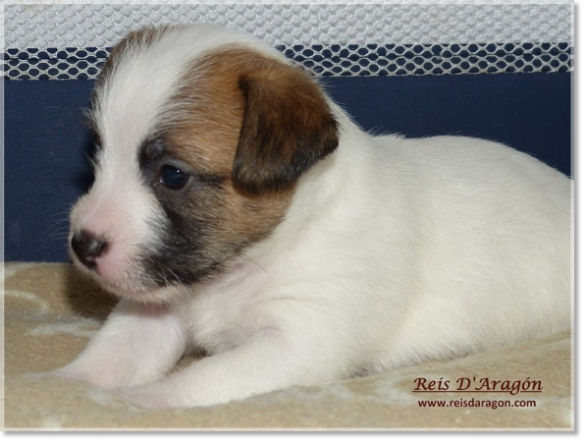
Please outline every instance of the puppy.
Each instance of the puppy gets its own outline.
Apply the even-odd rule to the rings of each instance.
[[[74,264],[122,300],[75,361],[58,371],[58,375],[111,389],[144,407],[198,406],[220,403],[295,385],[320,384],[432,360],[453,358],[566,330],[571,327],[571,179],[531,157],[497,143],[459,136],[410,139],[392,135],[375,137],[361,131],[344,111],[327,97],[316,81],[275,51],[251,37],[215,27],[198,25],[147,29],[130,34],[113,51],[98,80],[92,100],[91,122],[96,134],[95,184],[72,210],[70,242]],[[197,347],[208,355],[182,370],[168,374],[183,355]]]

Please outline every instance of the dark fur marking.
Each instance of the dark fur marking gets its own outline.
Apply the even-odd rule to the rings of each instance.
[[[169,149],[163,135],[156,135],[144,142],[138,152],[138,161],[145,184],[156,197],[168,220],[164,225],[151,225],[152,230],[159,232],[161,246],[143,253],[141,259],[142,265],[151,277],[153,283],[162,286],[174,283],[185,284],[192,284],[220,271],[221,264],[226,257],[227,252],[210,243],[206,231],[217,227],[218,221],[209,216],[222,201],[223,184],[227,178],[204,172],[196,172],[191,165],[184,171],[195,178],[184,190],[174,191],[155,184],[162,164],[179,162],[173,157],[172,149]],[[201,214],[197,219],[192,217],[193,212]],[[214,249],[214,253],[208,252]]]

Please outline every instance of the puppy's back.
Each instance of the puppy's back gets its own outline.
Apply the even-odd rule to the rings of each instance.
[[[408,210],[402,214],[417,230],[410,246],[416,249],[417,269],[414,286],[418,289],[408,297],[410,316],[391,357],[395,361],[400,360],[400,353],[441,356],[436,349],[459,351],[473,351],[566,330],[571,326],[571,181],[568,177],[530,156],[495,142],[463,137],[435,137],[423,139],[401,139],[392,136],[375,138],[377,164],[390,164],[394,174],[387,192],[402,192],[402,198],[410,204]]]

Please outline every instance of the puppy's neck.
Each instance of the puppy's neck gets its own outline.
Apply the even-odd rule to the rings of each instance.
[[[283,219],[269,237],[251,247],[246,251],[246,255],[259,262],[270,262],[272,256],[286,256],[286,250],[296,249],[307,241],[307,236],[312,236],[321,229],[322,222],[327,223],[333,213],[343,208],[347,201],[353,200],[353,195],[358,195],[357,188],[364,185],[364,165],[367,156],[366,152],[373,148],[370,136],[364,132],[336,105],[332,104],[339,127],[339,144],[336,150],[316,164],[301,177],[296,184],[292,200]],[[355,150],[356,145],[361,148]]]

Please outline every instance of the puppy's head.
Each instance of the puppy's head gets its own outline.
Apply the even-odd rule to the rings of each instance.
[[[89,193],[80,199],[71,214],[71,248],[75,263],[116,294],[144,301],[164,300],[181,287],[197,283],[218,274],[247,247],[268,237],[285,215],[300,176],[336,148],[338,141],[336,122],[321,90],[309,76],[268,51],[259,44],[239,42],[239,38],[214,28],[172,28],[139,31],[129,36],[115,48],[98,81],[92,101],[92,126],[96,135],[95,183]]]

